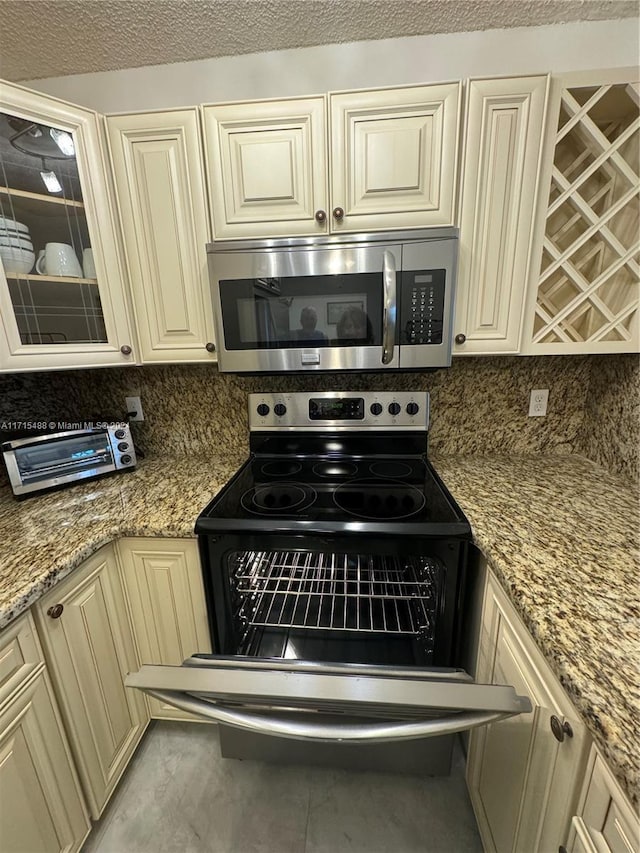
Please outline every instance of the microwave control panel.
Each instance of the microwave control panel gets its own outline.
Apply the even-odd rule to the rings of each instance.
[[[445,269],[436,270],[406,271],[402,273],[400,307],[400,343],[412,345],[442,345],[443,334],[445,291]]]

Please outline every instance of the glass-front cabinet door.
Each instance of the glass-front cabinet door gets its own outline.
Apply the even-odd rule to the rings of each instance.
[[[126,305],[123,275],[100,141],[99,115],[0,81],[0,370],[17,370],[132,364],[136,361]]]

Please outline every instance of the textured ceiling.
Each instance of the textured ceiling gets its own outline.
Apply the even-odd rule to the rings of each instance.
[[[624,18],[639,15],[639,0],[0,0],[0,77],[15,81],[136,67],[299,47],[427,34],[543,25],[564,22]]]

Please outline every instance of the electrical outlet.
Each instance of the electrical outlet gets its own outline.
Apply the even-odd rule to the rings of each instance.
[[[142,407],[140,396],[128,396],[125,398],[126,404],[126,412],[135,412],[136,414],[130,417],[131,421],[144,421],[144,413]]]
[[[548,389],[536,389],[531,391],[530,395],[529,416],[546,416],[549,391]]]

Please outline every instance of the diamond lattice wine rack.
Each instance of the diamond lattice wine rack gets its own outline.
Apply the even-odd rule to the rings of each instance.
[[[638,84],[623,84],[562,88],[537,292],[530,352],[616,352],[637,350],[640,306],[639,131],[640,126]]]

